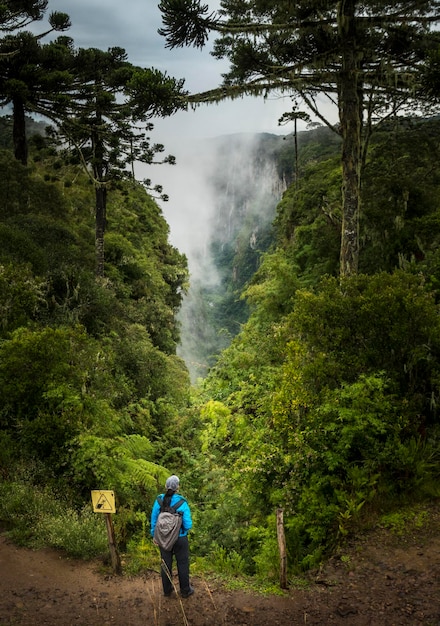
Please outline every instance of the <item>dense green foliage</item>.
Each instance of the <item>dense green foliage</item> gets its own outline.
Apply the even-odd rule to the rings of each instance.
[[[340,213],[340,167],[335,147],[326,141],[327,131],[312,131],[322,144],[303,143],[299,157],[300,180],[287,190],[278,208],[276,223],[277,242],[272,251],[263,255],[260,266],[244,293],[251,310],[250,318],[214,366],[201,387],[199,423],[188,417],[187,429],[199,433],[200,463],[204,474],[196,480],[203,513],[198,521],[204,531],[214,532],[215,542],[199,546],[214,553],[219,545],[242,556],[246,571],[278,575],[275,508],[284,508],[290,564],[293,572],[316,563],[353,531],[374,523],[383,515],[404,503],[437,496],[440,467],[438,410],[440,362],[438,287],[438,121],[403,120],[376,134],[365,170],[364,211],[361,228],[363,274],[341,281],[337,281]]]
[[[41,140],[33,156],[33,165],[26,168],[11,160],[10,152],[1,154],[1,209],[0,232],[1,246],[0,297],[1,332],[0,355],[0,427],[4,443],[1,464],[3,477],[14,476],[21,464],[40,463],[35,479],[39,483],[52,483],[59,491],[67,486],[73,505],[81,507],[91,488],[112,488],[117,490],[119,506],[134,511],[156,492],[166,472],[162,463],[160,437],[188,401],[189,379],[184,363],[174,354],[180,333],[175,317],[187,278],[186,260],[168,241],[168,227],[157,205],[138,183],[122,182],[110,192],[107,243],[106,280],[94,277],[94,189],[79,167],[68,165]]]
[[[0,376],[3,497],[1,519],[21,541],[41,541],[83,555],[102,553],[102,528],[87,516],[90,489],[98,487],[116,490],[119,510],[115,518],[119,544],[131,553],[130,568],[150,567],[156,553],[147,539],[150,505],[168,470],[180,473],[184,493],[192,503],[195,531],[191,542],[197,568],[204,568],[203,557],[230,575],[252,573],[276,580],[278,568],[275,510],[284,508],[291,573],[315,564],[350,534],[406,503],[438,496],[440,343],[438,307],[438,121],[405,121],[377,133],[366,167],[361,230],[363,274],[338,282],[339,147],[325,129],[306,132],[299,142],[299,180],[289,186],[277,211],[272,249],[266,252],[243,294],[252,313],[190,401],[187,368],[174,354],[179,335],[175,317],[187,276],[184,258],[167,243],[168,228],[156,204],[136,182],[120,182],[110,191],[105,281],[94,276],[93,187],[77,166],[65,162],[44,138],[32,140],[32,165],[26,168],[11,160],[7,150],[2,156],[0,309],[1,313]],[[291,146],[279,156],[280,168],[293,161]],[[30,490],[33,494],[28,512],[16,513]],[[48,513],[34,522],[43,501]],[[61,533],[68,515],[71,534]]]
[[[0,234],[0,436],[3,443],[1,473],[7,484],[3,521],[18,524],[13,510],[9,517],[8,505],[16,492],[37,489],[41,499],[50,503],[62,492],[72,513],[72,524],[89,498],[90,488],[115,488],[120,510],[126,513],[119,532],[123,538],[128,525],[135,522],[146,497],[152,498],[165,476],[159,440],[180,409],[188,403],[189,379],[184,363],[175,355],[180,333],[176,317],[187,280],[186,259],[168,243],[168,227],[158,206],[126,166],[139,159],[149,163],[165,148],[160,144],[151,145],[146,133],[152,131],[151,116],[168,116],[181,107],[182,83],[157,71],[131,66],[122,48],[78,50],[67,35],[44,44],[45,35],[70,28],[69,16],[54,12],[47,17],[48,29],[39,36],[24,29],[34,21],[42,19],[48,7],[48,0],[23,0],[3,3],[0,12],[0,103],[11,106],[11,114],[2,123]],[[25,115],[33,111],[53,124],[33,137],[34,122]],[[39,468],[32,478],[25,468]],[[32,518],[26,519],[31,528],[39,528]],[[23,477],[22,484],[13,477]]]
[[[338,280],[342,221],[340,141],[323,128],[298,137],[299,153],[295,154],[289,141],[276,150],[266,138],[280,177],[290,181],[273,221],[264,213],[261,247],[253,249],[248,236],[261,216],[256,202],[247,221],[235,230],[235,242],[217,242],[217,259],[228,294],[216,311],[216,324],[235,336],[198,387],[191,389],[186,365],[175,355],[180,332],[176,318],[188,280],[185,258],[168,243],[168,227],[158,207],[143,186],[126,176],[105,178],[105,251],[103,272],[95,273],[96,185],[69,152],[43,133],[30,139],[30,123],[26,120],[29,159],[12,159],[9,117],[2,123],[0,165],[0,522],[17,541],[65,548],[71,555],[92,557],[105,549],[102,523],[90,514],[90,489],[114,489],[117,497],[117,542],[132,555],[130,570],[150,565],[157,552],[148,540],[150,507],[168,472],[178,473],[194,514],[192,548],[201,569],[209,562],[229,575],[254,574],[276,581],[278,569],[275,509],[284,508],[290,573],[315,565],[354,531],[368,527],[405,504],[440,496],[440,430],[438,412],[440,395],[439,236],[439,120],[392,119],[377,129],[363,166],[359,274]],[[24,23],[45,11],[46,1],[23,0],[19,6]],[[8,2],[3,4],[3,25],[12,19]],[[230,319],[240,313],[240,332],[234,333]],[[98,169],[106,166],[105,150],[99,156]],[[237,301],[242,286],[245,305]],[[105,148],[103,136],[94,145]]]

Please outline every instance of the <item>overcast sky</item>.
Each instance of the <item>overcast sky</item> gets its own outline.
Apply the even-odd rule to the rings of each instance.
[[[151,178],[154,184],[161,184],[171,200],[166,203],[159,201],[169,226],[171,243],[187,254],[192,274],[197,271],[196,265],[210,235],[210,218],[215,209],[216,199],[206,185],[212,166],[212,156],[196,141],[230,134],[267,132],[284,135],[294,132],[292,126],[278,126],[278,120],[285,111],[291,110],[291,99],[271,96],[266,100],[262,97],[247,98],[200,106],[194,110],[179,112],[168,119],[152,119],[154,126],[150,141],[165,144],[165,154],[173,154],[177,160],[177,166],[146,166],[138,164],[135,174],[138,179]],[[96,47],[103,50],[116,46],[124,48],[131,63],[142,67],[155,68],[177,79],[185,79],[184,88],[192,94],[218,87],[222,82],[222,74],[228,70],[228,62],[216,60],[210,53],[210,44],[202,50],[191,48],[165,49],[165,39],[156,32],[162,25],[157,0],[50,0],[46,18],[53,10],[68,13],[73,25],[66,34],[72,37],[77,47]],[[219,9],[220,0],[205,0],[211,10]],[[32,27],[35,32],[42,32],[48,24],[38,23]],[[207,141],[208,150],[212,143]]]
[[[162,26],[157,0],[49,0],[48,16],[51,11],[61,11],[69,14],[73,26],[66,34],[71,35],[77,47],[97,47],[104,50],[117,45],[126,50],[130,62],[136,65],[156,68],[178,79],[185,79],[185,90],[194,93],[214,88],[222,83],[221,73],[227,70],[227,64],[212,57],[209,44],[201,51],[193,48],[165,49],[165,39],[158,34],[157,29]],[[290,99],[271,96],[267,99],[250,97],[221,103],[200,106],[195,111],[181,112],[165,120],[158,119],[154,120],[156,140],[165,144],[167,151],[175,153],[180,142],[187,139],[211,137],[226,134],[242,132],[270,132],[283,135],[293,131],[289,127],[278,126],[278,120],[282,113],[291,108]],[[215,10],[219,5],[219,0],[207,0],[210,8]]]

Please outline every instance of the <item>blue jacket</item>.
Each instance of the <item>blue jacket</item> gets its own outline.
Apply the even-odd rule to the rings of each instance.
[[[180,513],[182,513],[182,525],[180,531],[179,536],[186,536],[188,532],[192,527],[192,519],[191,515],[190,508],[186,500],[182,504],[177,510]],[[160,511],[160,506],[156,497],[152,510],[151,517],[150,532],[152,537],[154,536],[154,532],[157,521]],[[182,497],[177,493],[173,493],[171,500],[171,506],[174,506]],[[160,496],[163,500],[165,494],[160,494]]]

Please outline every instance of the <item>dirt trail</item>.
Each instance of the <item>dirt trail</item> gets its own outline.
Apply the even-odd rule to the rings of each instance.
[[[397,539],[384,531],[377,532],[329,562],[318,572],[312,573],[309,587],[305,590],[292,589],[283,596],[259,596],[238,591],[231,592],[214,583],[194,578],[195,595],[185,600],[162,598],[159,575],[153,572],[149,575],[134,578],[103,575],[98,564],[69,560],[50,550],[34,551],[14,546],[4,536],[0,536],[0,626],[180,626],[185,623],[191,626],[284,626],[297,625],[316,626],[339,625],[362,626],[440,626],[440,525],[438,516],[428,530]]]

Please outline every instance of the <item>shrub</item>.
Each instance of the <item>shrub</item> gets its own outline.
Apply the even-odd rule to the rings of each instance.
[[[215,569],[219,571],[222,574],[229,576],[235,576],[243,574],[245,570],[245,564],[244,560],[238,552],[234,550],[228,550],[221,546],[215,545],[210,553],[210,560]]]
[[[87,559],[102,554],[106,551],[107,547],[106,531],[103,519],[93,513],[90,505],[85,505],[81,511],[75,511],[59,498],[48,488],[39,488],[30,483],[22,482],[5,482],[0,485],[0,520],[8,529],[8,533],[18,544],[33,547],[49,546],[64,550],[68,555]]]
[[[93,512],[90,505],[86,505],[79,513],[68,508],[60,510],[58,514],[49,516],[43,514],[35,528],[36,539],[35,544],[43,546],[48,546],[65,551],[70,556],[78,558],[89,559],[104,554],[108,549],[108,545],[104,519],[102,515],[98,515]]]

